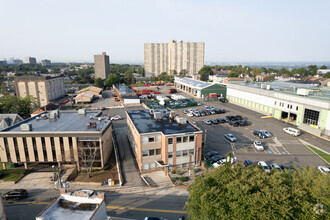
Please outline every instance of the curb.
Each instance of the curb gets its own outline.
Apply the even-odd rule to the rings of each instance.
[[[312,135],[325,140],[330,142],[330,139],[322,137],[322,136],[317,135],[305,130],[298,127],[298,129],[308,133]]]

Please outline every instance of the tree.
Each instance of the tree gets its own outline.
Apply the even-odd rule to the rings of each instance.
[[[99,148],[96,144],[96,142],[87,142],[87,146],[79,147],[78,149],[79,161],[82,167],[86,169],[88,177],[89,178],[91,177],[92,167],[93,169],[93,164],[99,151]]]
[[[330,78],[330,72],[327,72],[327,73],[323,75],[323,78]]]
[[[189,219],[325,219],[329,213],[330,197],[329,198],[330,190],[329,185],[330,177],[321,173],[316,169],[312,167],[293,172],[287,171],[279,172],[273,169],[271,174],[265,173],[261,167],[256,167],[242,168],[240,164],[234,166],[221,166],[206,174],[202,177],[197,177],[194,182],[187,188],[190,194],[187,205],[185,207],[189,215]],[[321,207],[325,207],[318,214],[314,211],[315,207]]]
[[[102,79],[100,78],[95,78],[94,80],[94,84],[96,87],[103,88],[104,87],[104,83]]]
[[[179,75],[182,76],[186,76],[187,74],[187,70],[184,69],[180,71]]]
[[[318,69],[316,65],[309,65],[308,68],[308,75],[312,75],[312,76],[316,74]]]
[[[327,69],[327,66],[323,65],[319,68],[322,69]]]
[[[137,73],[144,77],[145,75],[145,69],[143,67],[139,67],[137,72],[139,72]]]
[[[176,70],[173,70],[173,75],[178,75],[178,74]]]
[[[296,73],[297,73],[301,76],[307,76],[308,74],[307,70],[303,67],[302,67],[298,69],[297,68]]]
[[[106,80],[106,86],[111,87],[115,84],[118,84],[120,81],[120,77],[116,74],[113,73],[109,74]]]
[[[235,71],[233,71],[229,73],[228,76],[230,78],[234,77],[238,77],[240,75]]]
[[[23,98],[19,98],[15,96],[5,95],[0,97],[0,113],[14,113],[18,114],[24,118],[30,117],[30,115],[33,111],[39,107],[36,98],[32,97],[33,96],[28,95]]]
[[[281,75],[289,75],[292,73],[284,67],[283,67],[277,72]]]
[[[209,75],[213,75],[213,72],[211,66],[203,66],[205,67],[201,68],[202,69],[198,72],[202,81],[207,81],[209,76]]]
[[[126,85],[130,85],[134,83],[134,78],[133,71],[131,70],[127,70],[124,75],[124,80]]]
[[[251,70],[251,74],[252,72],[254,76],[260,75],[262,73],[262,69],[258,68],[255,68]]]

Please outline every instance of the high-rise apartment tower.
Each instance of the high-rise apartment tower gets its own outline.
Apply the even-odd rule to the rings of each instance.
[[[185,70],[188,76],[197,73],[204,65],[204,58],[205,42],[177,42],[174,40],[172,40],[167,43],[144,43],[144,66],[147,77],[153,75],[157,76],[163,72],[165,72],[169,74],[173,74],[175,72],[180,73],[180,71]]]
[[[110,65],[109,56],[105,54],[107,53],[105,52],[104,52],[100,55],[94,55],[94,60],[95,78],[97,78],[106,79],[110,72]]]

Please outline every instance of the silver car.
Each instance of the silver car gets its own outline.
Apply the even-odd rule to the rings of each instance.
[[[228,134],[224,134],[224,137],[231,142],[237,142],[237,141],[236,137],[232,134],[230,133],[226,133]]]
[[[259,130],[262,132],[266,135],[267,139],[268,138],[272,136],[272,134],[266,130]]]

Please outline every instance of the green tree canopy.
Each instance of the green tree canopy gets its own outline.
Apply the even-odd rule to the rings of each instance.
[[[283,67],[277,72],[281,75],[292,75],[292,74],[289,70],[284,67]]]
[[[316,74],[318,69],[316,65],[309,65],[308,68],[308,75],[315,75]]]
[[[145,75],[145,71],[143,67],[139,67],[137,72],[139,72],[137,73],[144,77]]]
[[[15,96],[5,95],[0,97],[0,113],[4,114],[5,113],[14,113],[18,114],[24,118],[30,117],[30,115],[35,109],[39,107],[35,98],[31,96],[27,96],[23,98],[19,98]]]
[[[201,68],[202,69],[198,72],[202,81],[207,81],[209,76],[209,75],[213,75],[213,72],[211,66],[203,66],[205,67]]]
[[[238,77],[239,75],[240,74],[235,71],[233,71],[229,73],[228,76],[229,78],[234,77]]]
[[[263,70],[259,68],[255,68],[251,70],[251,74],[252,72],[254,76],[260,75],[261,74]]]
[[[329,213],[330,197],[330,189],[329,184],[330,180],[330,176],[322,174],[316,169],[312,167],[293,172],[288,171],[280,172],[276,171],[269,174],[263,171],[261,167],[256,167],[242,168],[239,164],[232,168],[229,166],[221,166],[206,174],[202,177],[197,177],[192,185],[189,186],[188,190],[190,194],[186,208],[189,215],[189,219],[255,219],[326,219]],[[323,206],[322,211],[318,214],[313,210]]]
[[[124,80],[126,85],[130,85],[134,83],[134,78],[133,71],[131,70],[127,70],[124,75]]]
[[[319,68],[322,69],[327,69],[327,66],[323,65]]]
[[[323,75],[323,78],[330,78],[330,72],[327,72],[327,73]]]
[[[111,87],[115,84],[118,84],[120,81],[120,77],[116,74],[113,73],[109,74],[106,80],[106,86]]]
[[[182,76],[186,76],[187,74],[187,70],[184,69],[180,71],[179,75]]]
[[[102,79],[100,78],[95,78],[94,80],[94,84],[96,87],[103,88],[104,87],[104,83]]]

